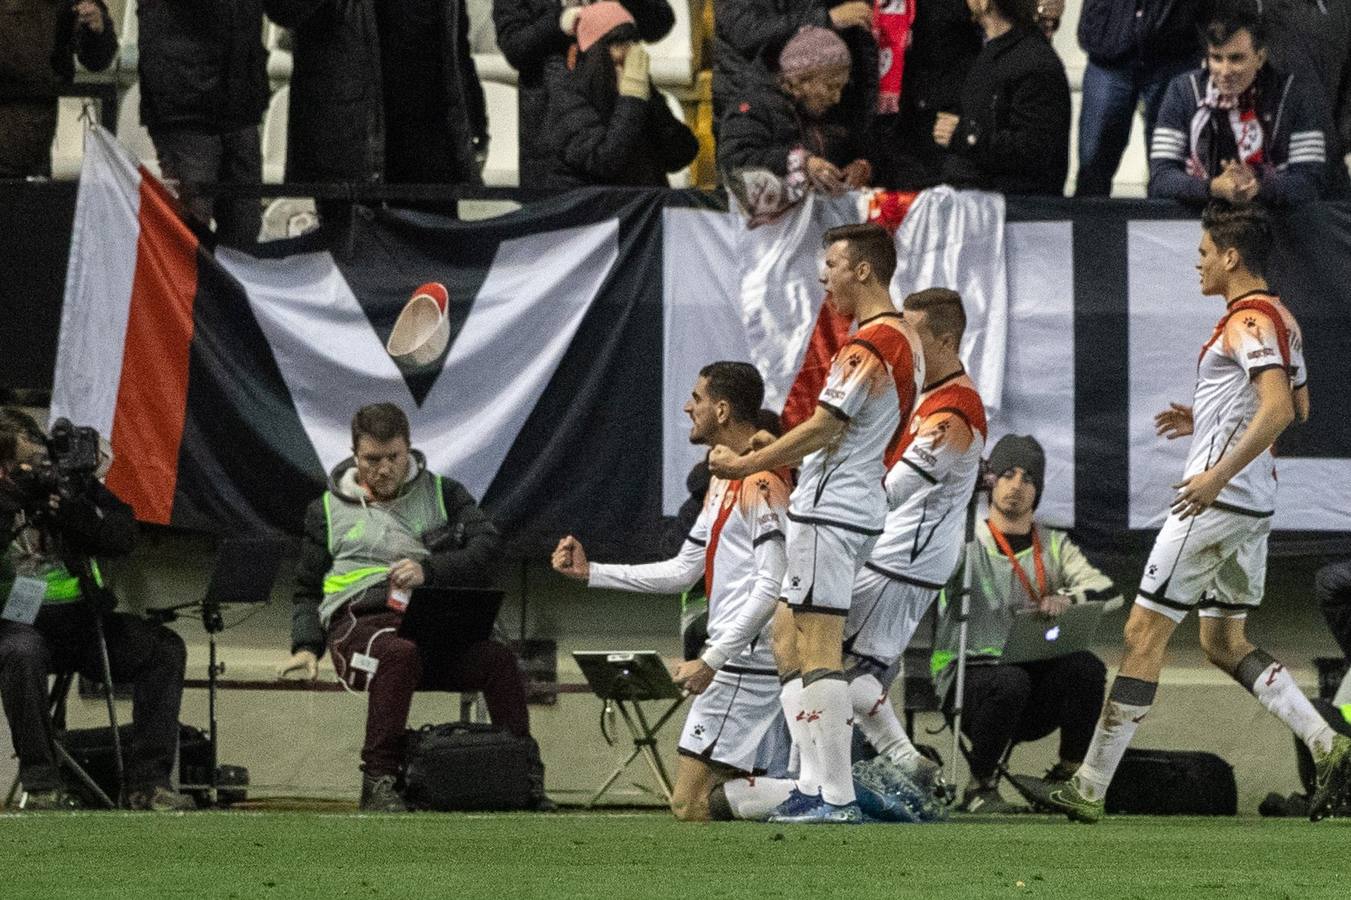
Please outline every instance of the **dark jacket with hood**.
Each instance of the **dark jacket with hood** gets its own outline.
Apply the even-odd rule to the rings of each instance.
[[[1094,64],[1103,67],[1121,67],[1133,65],[1148,69],[1189,59],[1198,61],[1202,54],[1196,27],[1204,5],[1202,0],[1085,0],[1080,15],[1077,33],[1079,44]]]
[[[379,182],[389,177],[386,157],[388,125],[384,71],[402,62],[383,59],[377,7],[377,0],[262,0],[268,17],[294,32],[294,66],[290,87],[286,173],[287,181],[334,181]],[[480,184],[474,151],[470,92],[481,89],[468,76],[472,70],[461,0],[440,0],[436,26],[440,32],[440,59],[422,63],[435,70],[439,81],[431,88],[442,101],[439,116],[426,124],[443,150],[435,155],[433,177],[396,173],[404,180],[444,181],[465,184]],[[421,106],[430,95],[393,98],[393,102]]]
[[[828,3],[824,0],[717,0],[714,6],[713,68],[712,87],[714,114],[720,120],[726,114],[729,103],[743,93],[746,85],[757,79],[756,70],[764,53],[771,48],[779,48],[804,26],[831,28]]]
[[[462,586],[482,586],[491,583],[501,541],[498,529],[459,482],[427,472],[423,453],[414,449],[411,454],[414,467],[399,496],[404,497],[416,487],[434,490],[439,481],[440,500],[445,512],[445,525],[431,528],[419,535],[428,555],[421,560],[428,585],[439,587]],[[349,458],[332,471],[327,492],[307,508],[292,611],[292,653],[305,648],[322,657],[326,642],[320,611],[325,599],[325,581],[333,566],[328,505],[341,503],[349,510],[374,504],[356,482],[356,464]],[[383,598],[376,608],[384,609]]]
[[[763,168],[782,176],[786,174],[789,155],[798,146],[841,167],[857,159],[869,159],[868,134],[875,113],[878,85],[876,44],[871,32],[853,27],[840,33],[850,50],[852,63],[850,82],[839,103],[820,120],[813,120],[799,110],[794,100],[779,86],[778,57],[781,45],[766,49],[758,65],[742,74],[746,81],[726,110],[720,125],[717,147],[718,169],[725,173],[747,168]]]
[[[544,136],[548,133],[537,125],[545,122],[549,112],[548,85],[554,76],[566,69],[565,56],[574,39],[560,31],[559,22],[563,7],[558,0],[493,0],[493,17],[498,45],[506,59],[518,71],[518,120],[521,125],[518,143],[520,185],[536,186],[549,177],[553,168],[553,144]],[[643,42],[654,43],[670,32],[675,22],[674,12],[667,0],[619,0],[633,16]]]
[[[267,53],[261,41],[263,8],[261,0],[140,0],[137,10],[142,123],[151,131],[174,129],[226,133],[258,124],[268,103]]]
[[[104,70],[116,55],[119,43],[104,0],[95,0],[102,12],[103,30],[98,33],[75,26],[76,20],[70,4],[51,0],[22,0],[16,3],[7,3],[0,15],[0,101],[53,101],[74,77],[76,55],[84,67],[92,71]]]
[[[668,187],[667,174],[687,166],[698,153],[698,141],[688,127],[674,116],[663,95],[651,84],[648,100],[620,95],[597,97],[579,65],[578,70],[563,69],[551,76],[548,90],[549,112],[547,123],[548,141],[551,148],[549,174],[544,183],[546,187],[565,188],[583,185],[599,185]]]
[[[1063,63],[1040,31],[1017,25],[1008,32],[986,43],[968,74],[962,88],[958,124],[944,160],[943,180],[952,185],[1015,194],[1062,195],[1068,170],[1071,111],[1070,91]]]

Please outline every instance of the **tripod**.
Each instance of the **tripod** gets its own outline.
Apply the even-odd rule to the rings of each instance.
[[[975,525],[981,494],[988,492],[987,463],[982,459],[976,482],[967,506],[963,549],[963,577],[957,606],[958,642],[956,662],[957,668],[951,717],[952,735],[951,752],[948,759],[948,770],[945,776],[949,784],[956,784],[956,768],[961,748],[961,724],[963,712],[966,668],[966,655],[973,575],[973,551],[972,546],[975,541]]]

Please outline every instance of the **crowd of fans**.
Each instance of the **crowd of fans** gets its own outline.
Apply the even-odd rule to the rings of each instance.
[[[871,187],[917,189],[941,183],[1019,194],[1061,195],[1069,166],[1071,103],[1066,68],[1048,40],[1060,26],[1064,0],[714,0],[712,101],[718,173],[730,186],[747,172],[768,173],[791,193]],[[198,197],[193,184],[261,181],[258,128],[269,94],[261,16],[291,30],[293,52],[286,181],[478,184],[489,139],[484,95],[470,52],[466,0],[226,0],[208,5],[139,0],[141,112],[166,176],[180,183],[187,211],[204,223],[214,219],[222,240],[245,241],[258,230],[256,202]],[[1150,158],[1149,195],[1199,201],[1211,197],[1284,203],[1345,195],[1351,186],[1342,156],[1351,145],[1351,3],[1346,0],[1082,0],[1077,37],[1087,56],[1079,121],[1077,196],[1107,196],[1141,103]],[[663,38],[676,23],[669,0],[492,0],[492,23],[504,58],[519,72],[519,173],[522,186],[661,185],[696,157],[699,142],[652,83],[646,46]],[[12,0],[0,22],[0,66],[0,178],[48,175],[57,97],[73,77],[75,58],[91,71],[106,67],[116,54],[117,38],[103,0]]]

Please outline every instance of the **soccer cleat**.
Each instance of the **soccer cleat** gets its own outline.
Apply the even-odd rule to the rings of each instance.
[[[766,821],[774,821],[777,816],[795,816],[813,808],[821,803],[822,799],[819,794],[811,795],[803,793],[795,787],[784,801],[772,811]]]
[[[197,805],[193,798],[185,794],[177,792],[166,786],[159,785],[146,790],[132,792],[128,798],[128,804],[131,810],[157,812],[183,812],[197,810]]]
[[[938,821],[946,816],[946,808],[935,793],[921,786],[897,764],[881,756],[869,760],[861,760],[852,767],[858,805],[869,818],[890,822],[913,823],[926,823]]]
[[[845,825],[862,824],[864,820],[863,813],[856,802],[840,805],[832,804],[818,798],[816,804],[810,808],[795,815],[773,814],[766,821],[776,824],[840,824]]]
[[[409,811],[407,804],[397,788],[397,778],[393,775],[374,776],[364,775],[359,808],[362,812],[396,813]]]
[[[1003,799],[996,786],[972,790],[968,789],[956,811],[968,814],[991,815],[1004,815],[1016,813],[1024,810]]]
[[[1105,804],[1103,800],[1091,800],[1082,795],[1074,777],[1068,781],[1050,783],[1034,778],[1028,778],[1023,784],[1033,793],[1035,805],[1066,815],[1070,820],[1089,824],[1093,824],[1101,820],[1104,814]]]
[[[1351,738],[1338,734],[1334,738],[1331,748],[1315,761],[1315,787],[1310,799],[1309,817],[1311,821],[1318,821],[1332,814],[1351,800]]]
[[[62,790],[57,789],[48,791],[28,791],[23,794],[18,805],[19,810],[35,812],[62,811],[69,811],[81,809],[83,805],[77,797]]]

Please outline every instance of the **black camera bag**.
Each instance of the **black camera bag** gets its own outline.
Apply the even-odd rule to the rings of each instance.
[[[1176,815],[1235,815],[1237,810],[1237,791],[1233,768],[1219,756],[1208,752],[1138,749],[1127,750],[1107,792],[1105,801],[1107,814]]]
[[[414,808],[442,811],[485,810],[489,811],[533,809],[543,798],[543,767],[537,743],[531,737],[517,737],[503,729],[484,723],[453,722],[439,725],[426,725],[408,732],[405,777],[405,799]]]
[[[111,727],[72,729],[60,735],[61,743],[74,759],[107,795],[116,799],[117,781]],[[202,729],[185,724],[179,724],[179,780],[186,792],[203,807],[209,804],[208,790],[203,787],[209,779],[211,751],[208,736]],[[246,801],[249,776],[247,768],[220,764],[217,769],[218,801],[224,806]],[[99,800],[77,778],[67,776],[67,786],[88,805],[95,805]],[[124,763],[130,758],[133,723],[125,722],[119,728]]]

